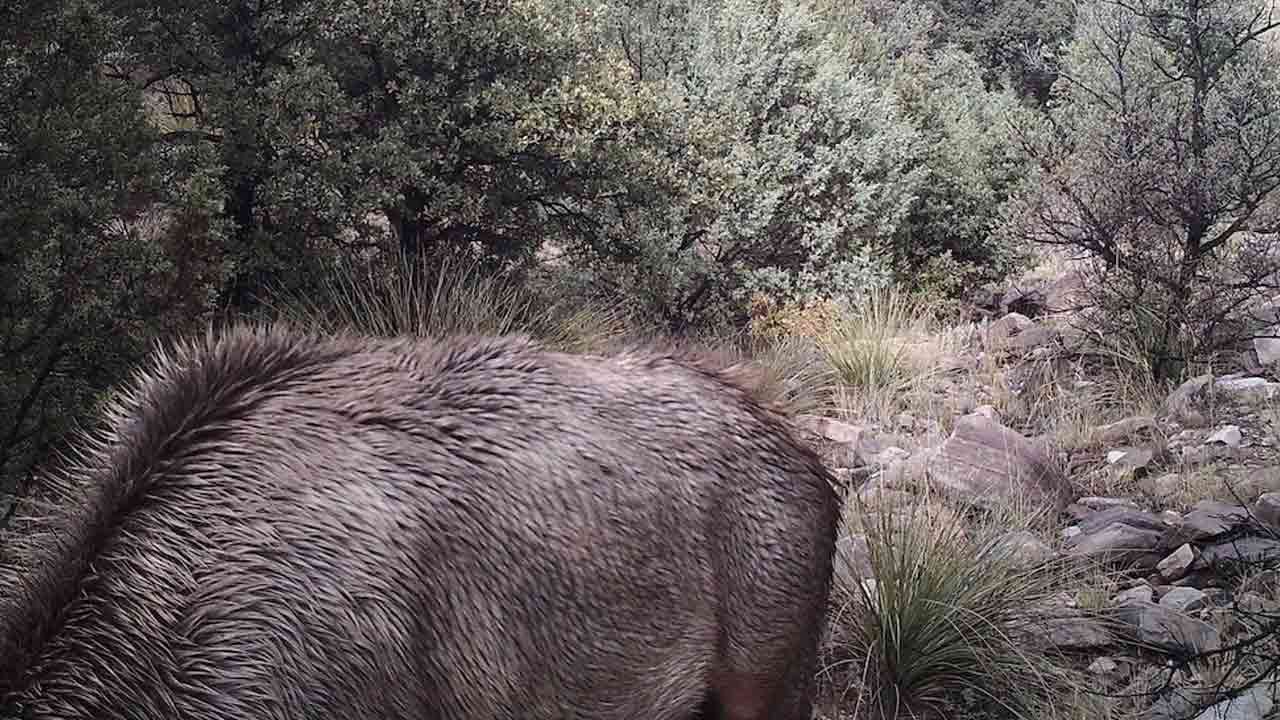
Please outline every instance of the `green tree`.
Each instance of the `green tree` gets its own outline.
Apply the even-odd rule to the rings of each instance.
[[[629,93],[618,92],[617,71],[591,44],[592,13],[568,0],[508,0],[496,3],[473,0],[340,0],[272,2],[168,0],[162,4],[128,4],[151,84],[176,83],[193,122],[168,134],[168,141],[212,151],[226,202],[227,251],[235,268],[223,297],[231,308],[252,311],[265,287],[295,294],[313,286],[325,256],[394,244],[412,256],[444,252],[476,255],[496,268],[526,265],[547,238],[574,237],[593,244],[602,236],[600,215],[644,179],[627,160],[635,146],[638,107]]]
[[[1009,232],[1015,238],[1082,250],[1098,261],[1093,285],[1099,310],[1092,319],[1101,336],[1128,339],[1158,378],[1178,377],[1187,363],[1212,359],[1219,351],[1232,348],[1249,330],[1249,310],[1275,293],[1277,272],[1275,218],[1266,216],[1280,189],[1280,53],[1263,39],[1279,27],[1274,3],[1233,0],[1096,0],[1083,4],[1078,36],[1069,49],[1047,119],[1022,127],[1021,146],[1038,165],[1012,212]]]
[[[885,282],[890,271],[879,250],[908,209],[921,173],[911,165],[920,148],[917,133],[902,121],[895,98],[860,69],[850,67],[840,47],[830,40],[827,24],[804,3],[730,0],[674,6],[656,1],[629,1],[612,6],[612,43],[626,57],[638,92],[648,93],[667,118],[667,145],[679,186],[667,205],[642,211],[626,224],[637,241],[638,266],[620,267],[610,257],[590,257],[592,266],[612,275],[630,275],[630,286],[665,313],[667,324],[675,328],[740,319],[750,293],[759,292],[784,300],[820,295],[829,297],[855,295]]]
[[[1072,0],[930,0],[930,4],[939,15],[947,39],[973,55],[984,68],[984,78],[989,87],[1003,86],[1043,104],[1047,101],[1050,89],[1057,77],[1055,68],[1059,50],[1070,38],[1075,22]]]
[[[860,0],[850,3],[821,3],[820,7],[851,66],[873,77],[896,97],[903,120],[914,128],[921,140],[912,162],[919,168],[920,181],[899,191],[910,197],[909,209],[881,251],[888,256],[898,284],[950,298],[977,284],[1005,276],[1020,257],[995,232],[999,209],[1029,167],[1010,142],[1009,120],[1030,112],[1011,90],[988,87],[984,66],[960,45],[942,41],[943,18],[922,2],[891,3],[886,0]]]
[[[92,0],[24,0],[4,6],[0,19],[0,493],[21,482],[95,402],[99,394],[136,360],[157,328],[177,321],[168,309],[197,303],[198,274],[183,257],[185,249],[165,243],[164,221],[153,212],[158,203],[169,203],[175,218],[197,223],[201,212],[197,194],[179,198],[185,189],[173,159],[158,153],[153,129],[145,122],[140,94],[115,78],[115,62],[125,58],[120,23]]]

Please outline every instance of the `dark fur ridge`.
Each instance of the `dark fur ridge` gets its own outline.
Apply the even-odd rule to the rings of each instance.
[[[750,371],[689,354],[633,349],[602,358],[552,353],[523,338],[461,338],[438,342],[316,335],[279,326],[237,327],[164,351],[123,391],[77,461],[22,504],[0,548],[0,717],[87,718],[528,718],[688,718],[711,691],[732,718],[808,719],[810,686],[830,579],[838,510],[825,467],[791,435],[786,419],[755,399]]]

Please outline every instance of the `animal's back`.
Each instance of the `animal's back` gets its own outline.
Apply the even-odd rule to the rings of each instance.
[[[6,615],[15,604],[57,601],[66,609],[59,621],[33,633],[22,654],[32,665],[0,674],[34,717],[100,717],[125,711],[130,717],[615,718],[686,716],[739,647],[793,646],[795,638],[755,636],[802,631],[801,601],[768,595],[771,573],[810,577],[830,561],[826,527],[834,505],[822,471],[771,427],[774,419],[714,376],[662,357],[579,358],[549,353],[520,340],[485,339],[439,344],[303,336],[278,329],[240,330],[179,353],[143,382],[116,416],[115,441],[86,465],[85,479],[108,491],[92,507],[112,506],[110,516],[66,515],[90,562],[63,561],[3,598]],[[80,575],[73,587],[59,586],[59,570]]]

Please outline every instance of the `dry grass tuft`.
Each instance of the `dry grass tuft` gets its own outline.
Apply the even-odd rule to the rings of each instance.
[[[628,334],[628,320],[618,309],[554,301],[548,303],[513,280],[484,272],[477,263],[446,257],[433,264],[424,259],[413,262],[402,255],[389,267],[364,267],[350,261],[337,264],[323,282],[319,300],[307,297],[287,298],[274,308],[278,314],[294,322],[328,331],[347,330],[378,336],[410,336],[433,338],[471,334],[529,334],[558,349],[574,352],[586,352],[606,347]]]

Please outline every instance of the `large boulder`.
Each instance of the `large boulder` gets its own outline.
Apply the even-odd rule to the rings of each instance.
[[[927,469],[929,478],[943,493],[970,504],[985,506],[1030,498],[1061,510],[1070,501],[1070,487],[1067,480],[1053,463],[1044,448],[983,414],[971,413],[960,418],[950,436],[929,458]]]

